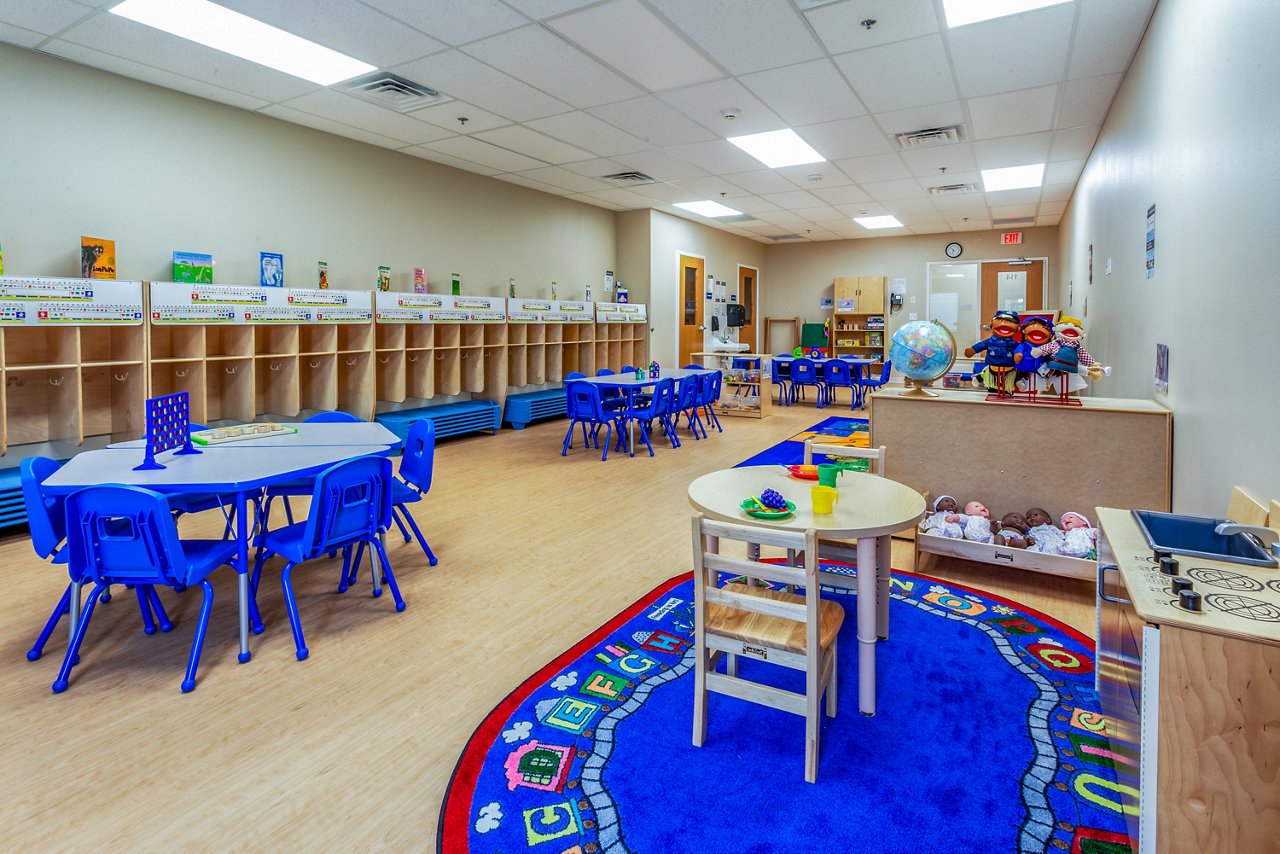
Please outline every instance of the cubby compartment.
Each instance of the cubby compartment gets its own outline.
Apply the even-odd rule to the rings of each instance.
[[[332,411],[337,409],[337,388],[335,362],[337,356],[333,354],[317,355],[299,356],[299,405],[301,410],[314,411]]]
[[[430,350],[411,350],[406,353],[406,397],[424,399],[432,397],[435,393],[434,359]]]
[[[366,323],[353,324],[337,324],[337,335],[338,351],[343,352],[362,352],[371,350],[372,324]]]
[[[507,342],[507,325],[503,323],[485,324],[483,330],[483,338],[485,346],[504,346]]]
[[[152,361],[195,359],[203,358],[205,354],[205,337],[206,327],[200,326],[163,325],[151,325],[150,330],[150,357]]]
[[[456,348],[460,345],[461,337],[461,327],[454,325],[441,325],[436,328],[435,344],[434,345],[437,349],[446,348]]]
[[[528,384],[540,384],[546,382],[546,346],[541,344],[535,345],[530,344],[527,348],[527,376]]]
[[[510,346],[507,348],[508,374],[509,384],[514,387],[521,387],[528,384],[527,357],[527,348],[523,346]]]
[[[146,397],[156,397],[184,391],[190,394],[190,421],[203,424],[208,422],[205,389],[205,363],[199,359],[187,361],[174,361],[150,365],[150,386]]]
[[[7,367],[24,366],[76,366],[80,362],[78,337],[76,328],[11,327],[3,330],[4,342],[4,363]]]
[[[462,384],[462,391],[473,393],[479,393],[485,391],[484,350],[476,348],[463,348],[460,361]]]
[[[206,327],[204,331],[205,335],[204,350],[206,358],[220,359],[225,358],[250,358],[255,352],[255,335],[253,326],[228,325]]]
[[[445,350],[437,350],[434,355],[435,375],[435,386],[436,394],[447,395],[455,395],[461,393],[462,388],[461,371],[461,352],[455,348]]]
[[[258,325],[254,327],[255,345],[254,355],[258,356],[269,355],[279,355],[286,356],[298,354],[299,341],[298,326],[294,324],[282,325]]]
[[[545,342],[549,344],[560,344],[564,339],[564,330],[562,325],[558,324],[549,324],[544,327]]]
[[[144,342],[145,330],[142,325],[136,326],[114,326],[80,327],[80,358],[82,363],[142,363],[144,356]]]
[[[299,396],[298,356],[263,356],[254,358],[254,416],[278,416],[295,417],[300,411]]]
[[[602,368],[615,368],[609,361],[609,346],[607,340],[597,340],[594,345],[594,364],[597,371]]]
[[[545,351],[545,382],[558,382],[562,380],[564,372],[563,361],[564,349],[562,345],[547,345]]]
[[[375,325],[376,350],[403,350],[406,345],[406,333],[404,324],[384,324],[380,323]]]
[[[254,365],[251,359],[209,362],[204,364],[205,405],[206,415],[203,421],[208,424],[224,421],[247,423],[255,420],[254,393]]]
[[[506,390],[509,384],[508,373],[508,366],[505,353],[505,347],[496,346],[491,348],[486,346],[483,353],[484,388],[489,398],[505,397]]]
[[[78,445],[81,441],[80,368],[46,368],[5,371],[5,445],[10,449],[18,445],[47,442],[65,442]]]
[[[411,349],[420,349],[433,347],[435,343],[434,324],[412,324],[407,326],[407,347]]]
[[[578,344],[565,344],[562,348],[561,364],[562,372],[560,379],[565,375],[575,372],[588,373],[580,368],[580,357],[579,359],[580,348]]]
[[[373,418],[374,408],[374,389],[373,364],[368,353],[353,353],[339,356],[337,362],[338,409],[367,420]]]
[[[381,401],[396,402],[404,402],[406,394],[405,350],[376,352],[376,365],[375,372],[377,388],[377,399]]]
[[[466,347],[476,347],[481,346],[484,342],[484,326],[480,324],[467,324],[461,328],[461,346]]]
[[[514,324],[509,327],[508,334],[508,344],[512,346],[522,345],[527,342],[527,326],[522,324]]]
[[[83,412],[83,436],[110,436],[112,442],[139,438],[145,436],[146,422],[145,418],[146,378],[144,366],[139,362],[134,364],[87,366],[81,369],[81,405]]]
[[[299,325],[299,352],[303,354],[314,353],[334,353],[337,348],[337,333],[335,325],[331,324]]]
[[[530,344],[538,344],[545,343],[546,339],[546,327],[542,324],[532,324],[528,327],[527,342]]]

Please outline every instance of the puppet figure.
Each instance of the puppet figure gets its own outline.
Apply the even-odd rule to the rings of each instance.
[[[1029,546],[1030,551],[1048,554],[1062,554],[1061,548],[1064,540],[1064,532],[1054,525],[1048,512],[1041,508],[1031,508],[1024,514],[1029,527],[1027,532],[1034,541],[1033,545]]]
[[[994,534],[994,543],[1012,548],[1024,549],[1034,544],[1034,538],[1028,536],[1028,524],[1026,518],[1021,514],[1014,512],[1005,515],[1000,521],[1000,529]]]
[[[953,522],[948,522],[947,518],[958,513],[958,505],[954,497],[947,495],[940,495],[933,503],[933,513],[926,517],[923,529],[923,533],[958,539],[963,537],[963,530],[958,520]]]
[[[998,396],[1003,396],[1013,390],[1014,370],[1015,366],[1014,353],[1018,345],[1016,337],[1019,327],[1019,316],[1015,311],[1002,309],[995,312],[991,325],[992,335],[965,349],[965,357],[972,357],[978,352],[985,352],[985,367],[981,373],[986,387],[996,392]]]
[[[1016,386],[1019,391],[1037,393],[1037,384],[1040,370],[1046,362],[1046,358],[1032,355],[1033,349],[1047,344],[1053,339],[1053,325],[1043,317],[1030,317],[1023,321],[1021,327],[1022,342],[1018,344],[1013,356],[1017,373]]]
[[[1032,348],[1030,352],[1033,357],[1045,357],[1045,361],[1040,370],[1041,375],[1053,378],[1062,397],[1086,388],[1088,383],[1082,374],[1087,374],[1089,378],[1096,380],[1110,373],[1110,367],[1103,367],[1082,347],[1085,335],[1082,323],[1078,318],[1063,315],[1054,329],[1055,339],[1041,346]]]
[[[1098,532],[1084,515],[1074,512],[1068,512],[1063,514],[1060,520],[1065,533],[1061,553],[1067,556],[1073,557],[1086,558],[1095,553]]]
[[[952,514],[946,517],[947,522],[959,523],[963,530],[963,539],[985,543],[991,543],[995,532],[998,528],[997,524],[990,521],[988,509],[978,501],[972,501],[965,504],[963,514]]]

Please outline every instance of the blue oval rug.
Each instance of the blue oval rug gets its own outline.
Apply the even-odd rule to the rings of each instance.
[[[546,852],[550,854],[820,851],[857,852],[1071,852],[1075,854],[1129,854],[1114,764],[1130,760],[1110,746],[1094,688],[1094,647],[1088,638],[1048,616],[996,596],[925,576],[894,571],[890,640],[878,647],[878,714],[867,719],[857,712],[856,653],[840,656],[841,709],[835,720],[823,717],[818,782],[803,781],[804,718],[723,696],[710,695],[708,736],[703,748],[692,747],[692,581],[688,573],[666,582],[521,684],[478,727],[461,755],[443,802],[438,841],[442,852]],[[803,674],[740,658],[742,675],[801,691]],[[851,615],[857,610],[850,587],[830,589]],[[842,647],[857,650],[853,619],[841,631]]]

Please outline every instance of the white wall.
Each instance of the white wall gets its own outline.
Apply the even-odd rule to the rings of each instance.
[[[1183,512],[1221,514],[1231,487],[1239,483],[1263,500],[1280,498],[1280,339],[1277,329],[1279,253],[1274,235],[1280,189],[1280,121],[1275,86],[1280,77],[1280,4],[1270,0],[1161,0],[1114,104],[1061,225],[1063,271],[1058,280],[1064,300],[1068,282],[1072,281],[1077,312],[1088,302],[1088,348],[1115,366],[1107,395],[1152,398],[1156,342],[1170,347],[1170,394],[1156,397],[1174,410],[1174,509]],[[1146,211],[1156,204],[1156,277],[1144,278]],[[1088,245],[1093,244],[1093,285],[1088,284]]]
[[[288,286],[313,286],[317,260],[327,260],[334,288],[373,288],[377,265],[392,265],[395,289],[409,289],[411,267],[425,266],[433,292],[448,289],[450,272],[461,272],[466,293],[505,295],[508,277],[514,276],[521,296],[546,296],[554,279],[563,298],[580,297],[588,281],[597,287],[616,260],[615,214],[608,211],[102,72],[7,45],[0,45],[4,137],[0,147],[0,236],[7,274],[77,276],[80,235],[115,239],[120,278],[170,280],[173,250],[212,252],[217,282],[257,285],[259,250],[283,252]]]

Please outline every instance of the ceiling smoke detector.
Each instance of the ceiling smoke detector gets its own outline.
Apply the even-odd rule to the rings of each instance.
[[[812,173],[806,177],[807,182],[811,184],[816,184],[824,180],[824,175],[821,173]]]
[[[726,108],[721,111],[721,116],[726,120],[733,121],[741,115],[741,110],[737,108]]]

